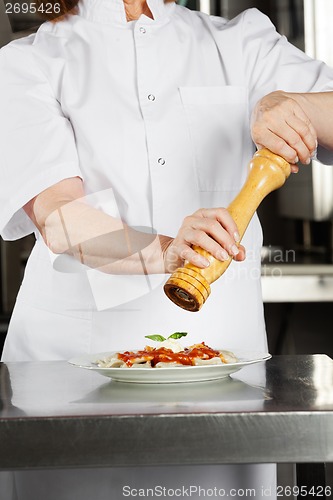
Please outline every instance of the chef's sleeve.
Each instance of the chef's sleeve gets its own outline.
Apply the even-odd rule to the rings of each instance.
[[[283,90],[287,92],[315,92],[333,90],[333,70],[322,62],[313,59],[290,43],[285,37],[278,34],[268,17],[261,13],[256,9],[250,9],[244,13],[242,42],[243,48],[243,66],[251,100],[253,105],[266,94],[275,90]]]
[[[275,90],[282,90],[288,92],[320,92],[333,90],[333,70],[322,62],[311,58],[290,43],[286,38],[278,33],[268,17],[261,13],[256,9],[248,9],[243,16],[243,30],[242,43],[244,72],[249,92],[250,112],[261,97]],[[319,147],[318,154],[318,159],[324,163],[333,163],[333,153]]]
[[[22,45],[18,41],[1,49],[0,54],[0,208],[0,233],[3,239],[12,240],[20,238],[35,231],[35,227],[22,208],[29,201],[44,190],[66,178],[81,176],[73,131],[69,121],[64,115],[48,81],[34,58],[33,48]]]

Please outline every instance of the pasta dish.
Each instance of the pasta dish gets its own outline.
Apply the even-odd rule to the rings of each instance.
[[[219,365],[238,362],[237,358],[232,352],[224,350],[216,350],[206,345],[204,342],[183,348],[180,343],[172,339],[168,339],[160,343],[159,347],[146,346],[143,350],[118,352],[96,361],[97,366],[103,368],[159,368],[193,366],[214,365]]]

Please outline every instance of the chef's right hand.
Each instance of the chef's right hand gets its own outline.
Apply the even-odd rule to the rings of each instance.
[[[240,239],[237,226],[227,209],[223,208],[213,208],[211,209],[200,209],[191,215],[185,218],[176,237],[167,244],[164,248],[164,259],[166,272],[173,272],[186,261],[200,268],[204,268],[209,267],[210,263],[205,257],[197,253],[192,247],[194,245],[206,250],[218,260],[225,261],[231,257],[238,261],[245,260],[245,248],[238,243]]]
[[[281,156],[291,164],[291,171],[297,174],[298,168],[297,163],[310,164],[318,146],[317,133],[306,111],[312,109],[306,94],[290,93],[279,91],[275,91],[260,99],[254,108],[251,119],[251,132],[252,138],[258,149],[267,148],[273,152]]]

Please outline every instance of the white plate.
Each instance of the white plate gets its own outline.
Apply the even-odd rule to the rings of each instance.
[[[88,369],[115,380],[123,382],[140,383],[173,383],[196,382],[220,379],[224,378],[248,365],[268,360],[272,356],[268,353],[242,351],[230,349],[237,357],[240,362],[221,365],[172,367],[168,368],[100,368],[95,364],[96,360],[104,358],[114,353],[109,352],[85,355],[70,359],[69,363],[77,367]]]

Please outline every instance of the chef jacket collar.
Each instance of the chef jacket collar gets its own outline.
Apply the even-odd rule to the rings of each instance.
[[[78,7],[79,7],[79,15],[80,15],[90,21],[106,24],[119,25],[130,28],[133,23],[127,21],[123,0],[80,0]],[[165,3],[163,0],[146,0],[154,19],[152,19],[144,15],[139,16],[141,24],[164,24],[168,19],[175,6],[174,1],[169,1]]]

